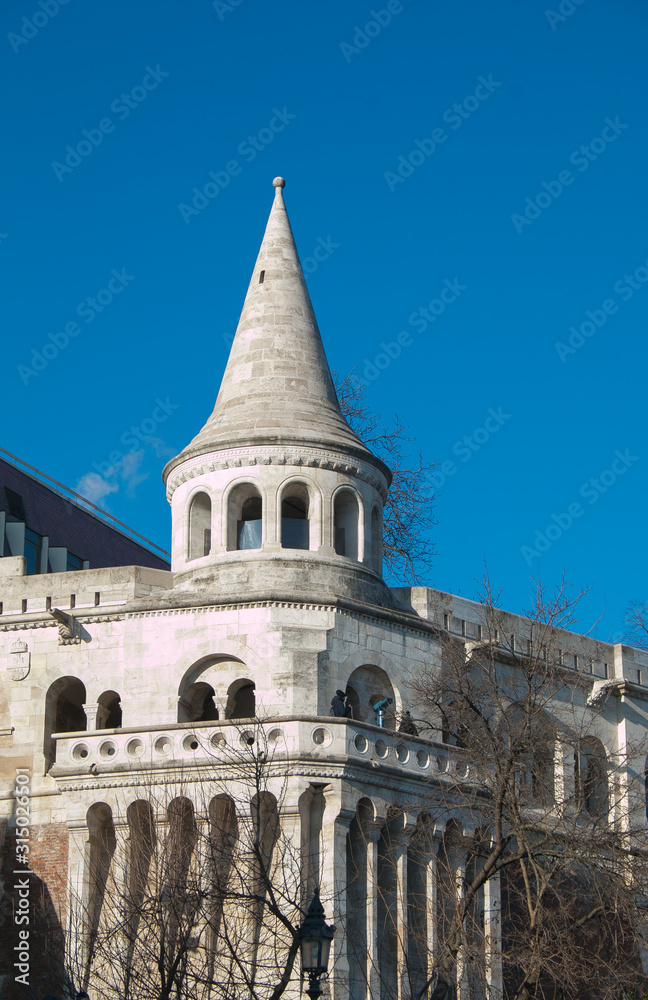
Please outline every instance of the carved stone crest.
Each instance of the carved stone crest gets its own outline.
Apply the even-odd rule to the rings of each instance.
[[[12,645],[6,661],[6,668],[7,674],[13,681],[20,681],[25,679],[28,675],[30,671],[30,654],[28,650],[27,643],[21,640],[17,640]]]

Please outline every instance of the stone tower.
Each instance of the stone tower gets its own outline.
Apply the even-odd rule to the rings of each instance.
[[[173,517],[172,569],[180,589],[226,591],[233,596],[292,598],[296,595],[328,599],[337,596],[391,607],[395,603],[381,578],[382,507],[391,479],[390,470],[361,443],[341,414],[284,203],[282,178],[274,179],[275,197],[213,413],[198,434],[163,470]]]

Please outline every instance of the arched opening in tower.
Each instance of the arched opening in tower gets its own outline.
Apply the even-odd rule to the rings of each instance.
[[[44,747],[44,753],[47,769],[53,764],[56,758],[56,741],[52,739],[52,733],[65,732],[81,732],[87,730],[87,720],[84,708],[86,693],[85,687],[79,679],[69,676],[60,678],[52,684],[46,696]]]
[[[215,702],[215,690],[209,683],[199,681],[189,686],[179,698],[178,709],[178,722],[182,723],[200,721],[216,721],[220,717]]]
[[[281,539],[282,547],[294,549],[309,549],[310,545],[309,496],[306,486],[300,484],[292,484],[282,499],[281,508]]]
[[[260,496],[256,495],[248,498],[242,505],[241,518],[237,524],[237,549],[242,550],[260,548],[262,543],[262,502]]]
[[[358,561],[359,511],[359,506],[357,498],[351,490],[345,489],[336,494],[334,502],[334,547],[337,554]]]
[[[263,505],[261,496],[257,488],[252,483],[240,483],[229,494],[227,505],[227,550],[232,551],[261,549],[263,540]]]
[[[120,697],[118,693],[114,691],[102,692],[98,699],[98,708],[96,720],[96,729],[107,729],[120,728],[122,725],[122,711]]]
[[[226,717],[229,719],[237,719],[254,718],[256,712],[255,683],[247,679],[239,679],[231,684],[228,690]]]
[[[189,514],[189,548],[188,559],[193,560],[208,555],[211,549],[211,501],[207,493],[201,492],[194,496],[191,502]]]

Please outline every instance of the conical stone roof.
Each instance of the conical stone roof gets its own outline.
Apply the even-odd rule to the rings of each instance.
[[[370,462],[387,472],[382,462],[371,453],[351,429],[341,413],[282,195],[284,178],[276,178],[274,200],[214,409],[203,428],[183,451],[165,468],[165,475],[186,459],[229,448],[264,445],[309,446],[345,452]]]

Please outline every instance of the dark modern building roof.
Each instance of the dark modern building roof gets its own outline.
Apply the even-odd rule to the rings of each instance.
[[[156,547],[143,538],[141,543],[126,533],[130,530],[124,525],[120,528],[110,523],[97,513],[83,508],[84,500],[58,484],[48,485],[45,476],[34,469],[32,474],[0,457],[0,520],[5,522],[0,533],[0,556],[24,555],[28,556],[28,572],[135,565],[166,570],[171,568],[163,550],[151,551]],[[65,492],[73,495],[67,498]]]

